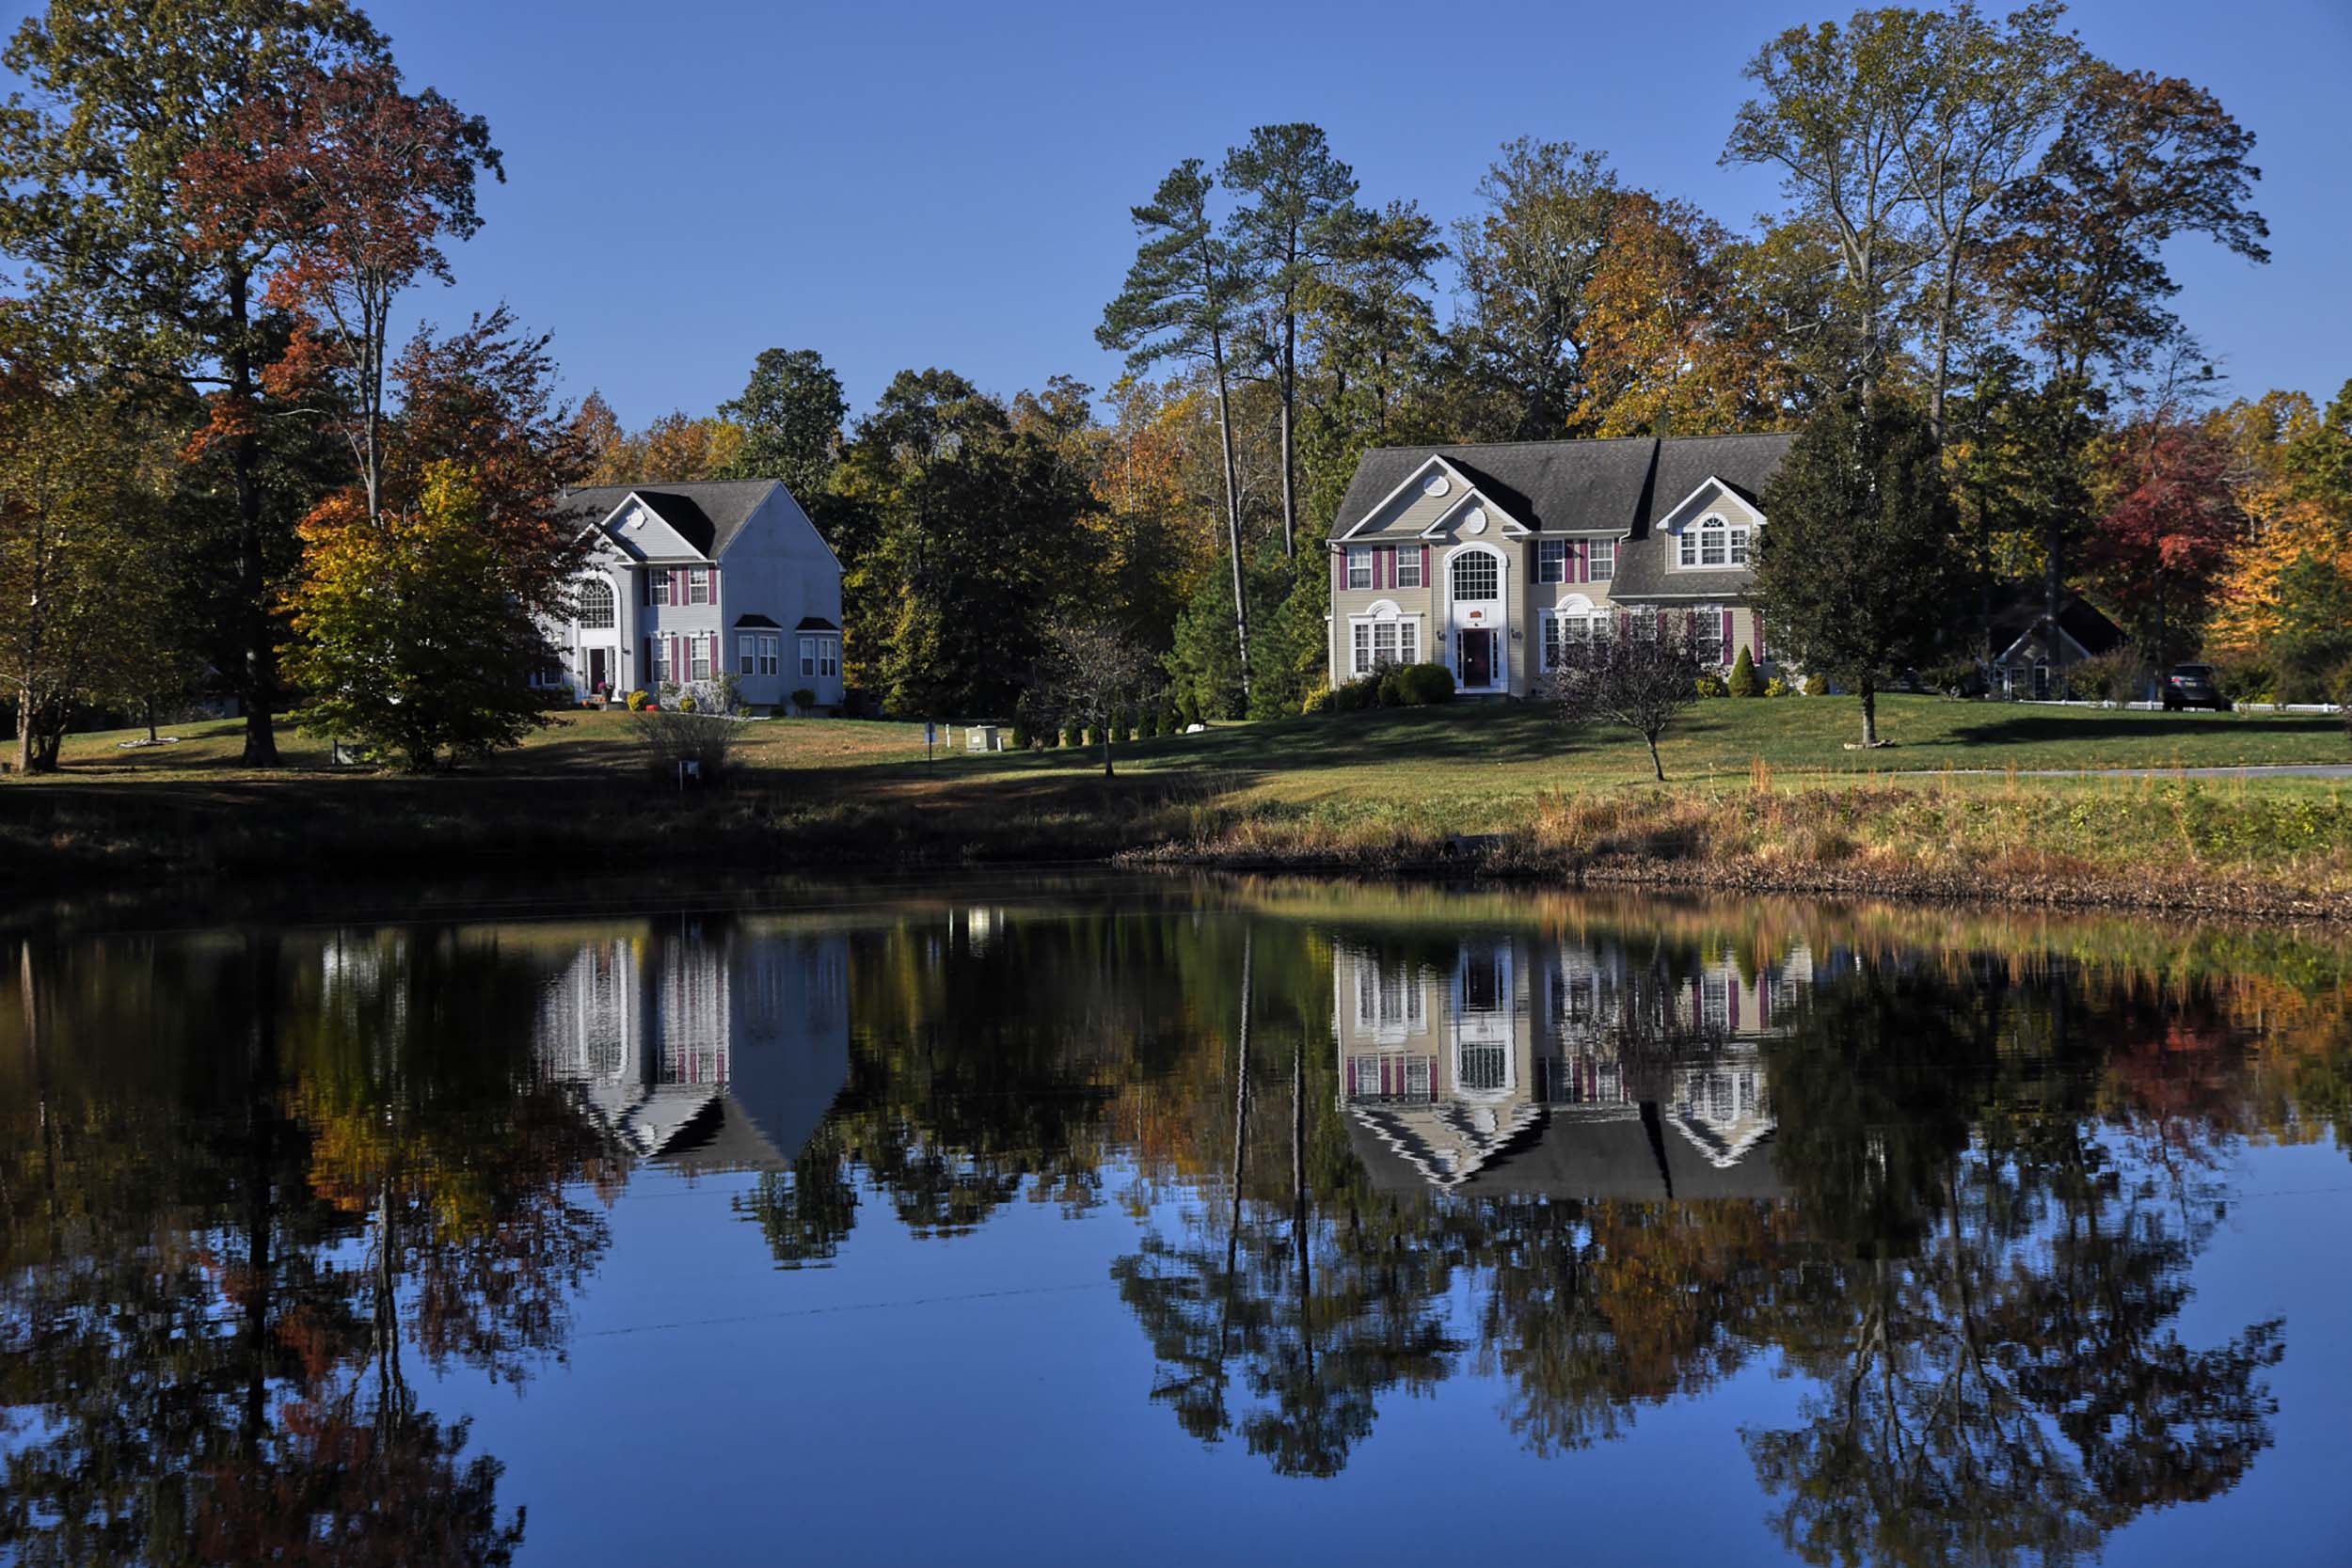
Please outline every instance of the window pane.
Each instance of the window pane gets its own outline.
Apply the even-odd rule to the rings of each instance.
[[[1371,640],[1372,628],[1369,623],[1359,621],[1353,624],[1352,632],[1353,661],[1351,667],[1352,673],[1359,674],[1366,673],[1371,667]]]
[[[1373,563],[1372,551],[1368,548],[1350,548],[1347,553],[1347,585],[1352,589],[1363,589],[1373,587]]]
[[[1698,541],[1694,531],[1687,528],[1680,535],[1678,548],[1678,563],[1685,567],[1698,565]]]
[[[1595,540],[1588,545],[1591,579],[1597,581],[1606,581],[1613,578],[1614,540]]]
[[[1748,560],[1749,530],[1737,528],[1729,532],[1729,563],[1736,565],[1744,565]]]
[[[1567,579],[1566,563],[1569,546],[1567,541],[1541,541],[1538,545],[1538,582],[1564,583]]]
[[[756,667],[755,661],[757,641],[754,636],[739,636],[739,673],[746,675],[755,674]]]
[[[583,629],[610,629],[614,624],[615,610],[615,597],[610,583],[599,579],[592,579],[582,586],[580,597],[579,621]]]
[[[1452,563],[1452,594],[1455,600],[1492,600],[1499,597],[1500,562],[1492,556],[1480,551],[1455,557]]]
[[[1419,546],[1406,546],[1400,548],[1395,558],[1396,571],[1396,587],[1422,587],[1421,551]]]
[[[1562,643],[1562,623],[1559,616],[1547,614],[1543,620],[1542,665],[1545,670],[1555,670],[1559,667]]]
[[[1402,622],[1398,625],[1399,657],[1403,663],[1418,663],[1418,625],[1411,622]]]
[[[816,654],[815,640],[804,638],[800,641],[800,673],[804,676],[814,675],[816,672]]]

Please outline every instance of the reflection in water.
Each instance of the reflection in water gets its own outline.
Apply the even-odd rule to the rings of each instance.
[[[1051,1248],[1035,1227],[996,1224],[1009,1205],[1125,1226],[1110,1282],[1152,1366],[1132,1410],[1281,1475],[1330,1477],[1455,1383],[1492,1387],[1508,1447],[1553,1456],[1628,1437],[1644,1410],[1710,1399],[1749,1371],[1793,1376],[1802,1395],[1740,1431],[1758,1517],[1790,1555],[1820,1563],[2015,1563],[2081,1559],[2149,1510],[2228,1494],[2272,1444],[2286,1324],[2266,1319],[2186,1333],[2182,1317],[2249,1148],[2344,1136],[2352,1122],[2345,966],[2338,950],[2109,927],[1965,930],[1826,911],[1161,885],[1117,912],[1051,896],[815,914],[23,942],[0,976],[0,1562],[505,1562],[524,1546],[527,1518],[448,1390],[461,1377],[533,1389],[582,1356],[573,1319],[589,1294],[642,1267],[615,1239],[614,1208],[682,1180],[740,1218],[725,1243],[787,1267],[865,1268],[864,1227],[987,1248]],[[776,1294],[717,1309],[796,1302],[820,1276],[763,1274]]]

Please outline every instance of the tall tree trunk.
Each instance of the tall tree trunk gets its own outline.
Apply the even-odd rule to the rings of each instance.
[[[1102,732],[1103,737],[1103,753],[1104,778],[1108,779],[1114,777],[1113,761],[1113,724],[1115,721],[1104,721]]]
[[[1296,545],[1296,514],[1295,436],[1295,313],[1286,300],[1280,389],[1280,451],[1282,472],[1283,541],[1286,559],[1295,559]]]
[[[1229,548],[1235,610],[1240,680],[1245,702],[1251,692],[1248,607],[1239,515],[1237,470],[1231,423],[1227,368],[1221,335],[1213,333],[1211,339],[1226,495]]]
[[[1305,1368],[1310,1377],[1313,1374],[1314,1346],[1311,1302],[1310,1235],[1310,1210],[1304,1154],[1306,1120],[1303,1088],[1303,1068],[1307,1036],[1302,1028],[1294,1051],[1292,1148],[1293,1155],[1294,1219],[1299,1295],[1299,1325]]]
[[[1250,1016],[1253,999],[1253,931],[1246,926],[1235,1076],[1233,1137],[1230,1187],[1229,1232],[1226,1258],[1226,1302],[1220,1321],[1219,1355],[1225,1353],[1238,1261],[1237,1251],[1246,1159],[1248,1086]]]
[[[17,691],[16,731],[14,752],[14,770],[20,775],[29,774],[33,769],[33,738],[35,723],[33,689],[30,681],[19,681]]]
[[[1874,679],[1867,677],[1861,681],[1859,691],[1862,712],[1864,743],[1865,747],[1876,747],[1879,743],[1876,722],[1875,703],[1876,692]]]
[[[267,563],[262,535],[259,438],[249,429],[237,435],[230,448],[232,484],[236,502],[241,670],[236,683],[246,720],[243,760],[248,767],[274,768],[280,762],[270,710],[276,695],[275,650],[267,601]],[[249,406],[255,391],[248,322],[250,279],[242,268],[232,264],[228,275],[231,341],[229,353],[230,396],[243,407]]]

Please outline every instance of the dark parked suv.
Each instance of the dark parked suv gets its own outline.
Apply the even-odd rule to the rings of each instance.
[[[2187,707],[2209,707],[2217,711],[2232,711],[2233,704],[2220,691],[2214,669],[2207,664],[2190,663],[2174,666],[2166,676],[2162,695],[2163,707],[2168,711]]]

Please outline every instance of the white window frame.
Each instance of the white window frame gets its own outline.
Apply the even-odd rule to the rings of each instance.
[[[1422,579],[1422,546],[1413,546],[1399,547],[1394,556],[1394,587],[1422,589],[1425,585]]]
[[[686,638],[689,668],[691,679],[698,682],[713,679],[716,673],[713,668],[714,639],[699,634]]]
[[[1587,541],[1588,579],[1597,582],[1613,580],[1617,541],[1613,538]]]
[[[657,687],[675,683],[675,675],[672,666],[672,640],[665,636],[658,636],[651,639],[653,646],[653,671]]]
[[[758,673],[767,676],[779,676],[782,673],[781,632],[764,631],[758,634]]]
[[[617,625],[617,597],[610,581],[600,577],[594,577],[582,582],[576,623],[583,629],[605,630],[612,629]]]
[[[1722,606],[1701,606],[1690,612],[1692,618],[1690,623],[1694,648],[1703,663],[1712,666],[1724,663],[1722,614]]]
[[[1345,558],[1346,586],[1351,590],[1369,590],[1375,586],[1374,552],[1371,546],[1347,546]]]
[[[1502,562],[1496,554],[1486,550],[1463,550],[1448,559],[1448,594],[1452,602],[1475,604],[1499,603],[1502,600]],[[1491,594],[1480,595],[1466,595],[1459,591],[1460,574],[1464,565],[1472,561],[1483,562],[1485,570],[1492,574],[1493,589]]]
[[[686,594],[685,603],[690,606],[702,606],[711,604],[714,598],[710,569],[706,567],[689,567],[687,571]]]
[[[1538,583],[1565,583],[1568,579],[1567,566],[1572,541],[1545,539],[1536,541],[1536,579]]]
[[[673,574],[670,568],[663,567],[648,568],[649,596],[651,604],[660,607],[669,607],[673,602]]]
[[[1680,530],[1677,557],[1677,568],[1716,571],[1744,569],[1748,562],[1752,539],[1752,525],[1720,511],[1711,511]],[[1715,551],[1715,559],[1709,559],[1709,550]]]
[[[758,635],[752,632],[739,632],[738,637],[738,674],[743,676],[750,676],[756,673]]]
[[[1351,678],[1365,676],[1385,666],[1399,666],[1420,662],[1423,652],[1420,615],[1399,613],[1385,606],[1379,611],[1347,617],[1350,629],[1348,672]],[[1382,647],[1382,632],[1389,632],[1385,653]]]

